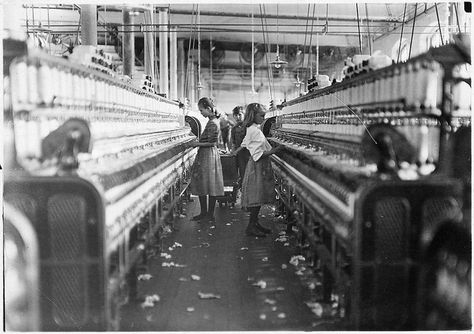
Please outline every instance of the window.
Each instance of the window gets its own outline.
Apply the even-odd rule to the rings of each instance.
[[[432,22],[423,32],[421,35],[420,40],[421,52],[425,52],[429,49],[433,47],[438,47],[442,45],[442,43],[439,28],[437,22]],[[446,39],[445,32],[444,30],[442,31],[443,35],[443,39]]]
[[[434,47],[438,47],[442,45],[441,37],[439,31],[438,27],[437,29],[426,37],[427,39],[426,44],[428,47],[429,48]]]
[[[392,49],[392,59],[396,61],[402,62],[407,60],[408,59],[409,51],[409,46],[408,41],[404,38],[400,41],[399,39],[395,44]],[[401,43],[401,48],[400,46]]]

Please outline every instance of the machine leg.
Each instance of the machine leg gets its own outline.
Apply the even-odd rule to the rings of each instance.
[[[138,294],[137,277],[137,269],[135,264],[130,270],[126,277],[128,288],[128,296],[130,300],[136,299]]]
[[[108,319],[106,319],[107,325],[107,331],[119,331],[120,329],[120,312],[121,304],[117,295],[117,293],[114,293],[111,297],[109,301],[109,304]]]
[[[332,275],[328,268],[324,265],[322,275],[323,273],[323,301],[329,303],[331,302],[331,297],[333,290],[333,284],[334,284]]]

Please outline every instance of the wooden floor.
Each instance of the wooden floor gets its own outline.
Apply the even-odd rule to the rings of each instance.
[[[195,198],[185,206],[185,214],[174,222],[171,232],[166,234],[161,241],[161,252],[150,258],[145,274],[151,275],[138,282],[138,300],[132,300],[122,308],[121,331],[269,331],[280,330],[315,331],[344,329],[333,313],[334,307],[320,303],[321,287],[317,273],[307,261],[299,262],[298,266],[288,263],[292,257],[301,253],[294,236],[290,236],[287,242],[276,240],[287,227],[285,221],[274,217],[271,207],[262,209],[260,222],[273,230],[272,234],[262,239],[246,236],[244,232],[249,214],[237,207],[216,207],[217,221],[197,223],[188,219],[199,212],[199,201]],[[160,299],[147,305],[143,304],[147,296],[157,295]],[[198,293],[218,295],[216,299],[201,299]]]

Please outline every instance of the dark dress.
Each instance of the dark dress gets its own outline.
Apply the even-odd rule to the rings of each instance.
[[[231,138],[231,142],[234,148],[236,149],[240,147],[243,139],[244,139],[246,133],[246,129],[242,122],[238,122],[232,129]],[[244,177],[245,171],[250,154],[248,150],[245,148],[238,152],[236,157],[237,163],[238,172],[240,177],[240,184]]]
[[[205,195],[216,196],[224,196],[224,188],[221,162],[219,152],[217,147],[219,132],[219,120],[215,118],[209,120],[200,138],[200,142],[214,143],[214,145],[210,147],[199,147],[192,169],[190,188],[190,192],[195,195],[201,196]]]

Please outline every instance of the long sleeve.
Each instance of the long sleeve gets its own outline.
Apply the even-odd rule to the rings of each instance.
[[[219,128],[218,121],[213,120],[209,120],[200,138],[199,142],[213,143],[217,144],[218,140],[219,132]]]
[[[235,139],[236,129],[234,126],[231,130],[231,137],[230,141],[233,147],[233,148],[237,147]]]

